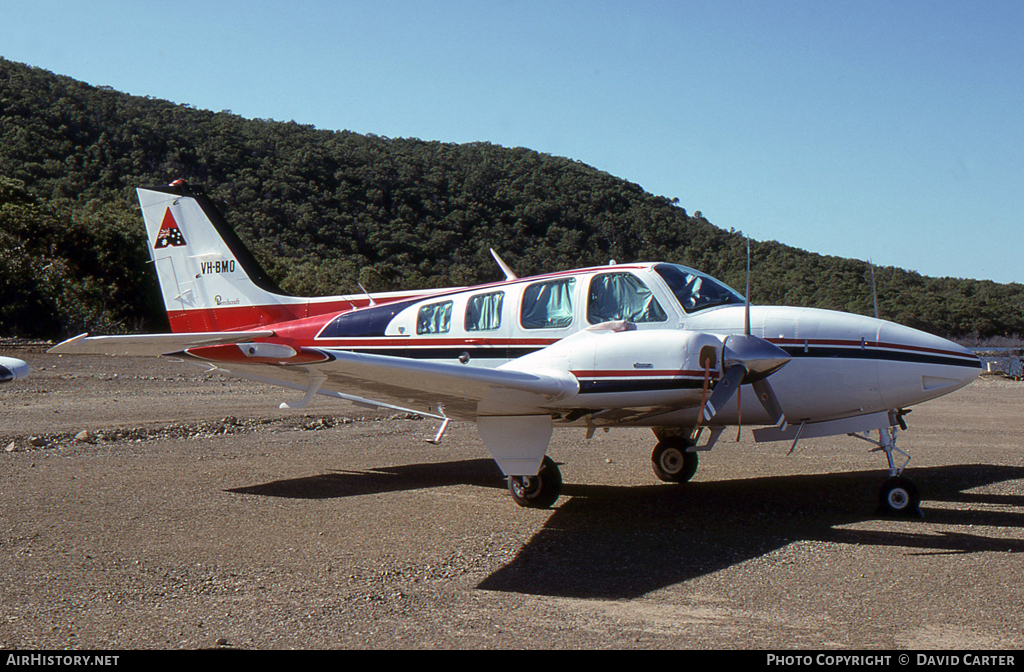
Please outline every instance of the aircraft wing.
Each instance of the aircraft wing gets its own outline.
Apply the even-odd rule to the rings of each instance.
[[[62,342],[46,351],[51,354],[94,354],[140,356],[154,356],[177,353],[192,347],[237,343],[250,341],[255,338],[264,338],[273,336],[275,332],[271,330],[250,331],[179,333],[109,336],[95,336],[91,337],[84,333]]]
[[[293,357],[277,360],[256,353],[249,354],[247,347],[230,346],[195,347],[182,354],[206,362],[214,369],[229,375],[306,391],[310,398],[313,393],[347,399],[363,405],[375,405],[401,410],[461,419],[474,419],[480,415],[510,415],[538,413],[547,401],[573,395],[578,391],[578,382],[570,373],[557,371],[529,372],[425,361],[397,357],[310,348],[303,348]]]
[[[289,402],[286,406],[295,408],[308,404],[314,394],[344,399],[365,406],[382,407],[440,417],[474,419],[481,414],[513,414],[535,412],[544,401],[575,393],[579,389],[576,379],[566,372],[535,373],[415,360],[396,357],[254,342],[275,335],[272,330],[184,333],[90,337],[82,333],[51,348],[48,352],[55,354],[91,354],[180,357],[224,374],[306,392],[308,397],[301,402]]]

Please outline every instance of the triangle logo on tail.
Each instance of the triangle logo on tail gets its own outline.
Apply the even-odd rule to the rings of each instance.
[[[184,246],[187,244],[180,230],[176,221],[168,208],[165,213],[163,220],[154,245],[154,249],[160,249],[169,246],[173,247]]]

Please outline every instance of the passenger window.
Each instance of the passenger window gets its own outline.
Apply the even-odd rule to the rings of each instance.
[[[483,294],[470,297],[467,305],[464,324],[466,332],[477,331],[492,331],[500,328],[502,307],[504,292],[494,292],[496,293]]]
[[[609,321],[622,320],[635,323],[664,322],[668,317],[648,287],[637,277],[629,273],[609,273],[596,276],[591,280],[588,302],[587,319],[591,325]]]
[[[417,321],[417,334],[433,334],[448,333],[450,329],[452,306],[452,301],[426,305],[421,307],[418,312]]]
[[[521,323],[524,329],[562,328],[570,326],[573,320],[573,312],[572,297],[575,285],[575,277],[536,283],[527,287],[524,291],[521,312]]]

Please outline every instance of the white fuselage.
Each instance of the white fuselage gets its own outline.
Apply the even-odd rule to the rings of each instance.
[[[707,341],[745,332],[745,310],[740,296],[729,290],[728,304],[700,306],[699,290],[688,296],[664,274],[665,264],[624,264],[555,274],[439,293],[407,304],[361,337],[344,325],[324,328],[316,340],[316,346],[465,364],[523,370],[556,369],[569,371],[580,381],[579,393],[561,402],[552,402],[550,408],[590,410],[589,424],[623,424],[623,414],[593,412],[606,408],[660,407],[682,397],[699,400],[704,392],[700,367],[693,366],[696,349]],[[902,408],[946,394],[973,381],[981,371],[979,360],[969,351],[945,339],[879,319],[835,311],[799,307],[750,306],[750,333],[783,348],[792,360],[770,378],[789,422],[830,420]],[[564,348],[554,344],[609,319],[626,319],[649,336],[621,338],[628,347],[599,349],[595,359],[582,338],[572,338]],[[716,418],[718,424],[764,424],[769,420],[749,385],[742,386],[739,402],[722,409]],[[627,424],[692,426],[696,422],[699,403],[689,403],[686,410],[645,417],[635,413]],[[697,341],[679,338],[682,332],[698,335]],[[708,291],[713,279],[700,275]],[[715,366],[712,383],[722,372]]]

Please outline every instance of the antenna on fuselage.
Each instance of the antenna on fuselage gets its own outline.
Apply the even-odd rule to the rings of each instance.
[[[751,263],[751,259],[750,240],[748,235],[746,242],[747,246],[746,286],[745,303],[745,316],[744,335],[751,336],[750,319],[750,285]]]
[[[877,319],[879,319],[879,311],[874,269],[873,263],[869,258],[869,265],[871,273],[872,293],[873,298],[874,316]]]
[[[361,283],[357,282],[357,284],[364,293],[368,297],[370,306],[374,306],[377,305],[371,294],[363,287]]]
[[[510,268],[491,247],[490,253],[501,269],[508,281],[519,279]]]

